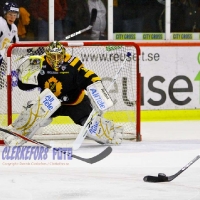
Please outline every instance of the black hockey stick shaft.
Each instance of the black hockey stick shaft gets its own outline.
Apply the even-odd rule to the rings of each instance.
[[[112,148],[109,146],[110,147],[106,147],[106,149],[105,149],[99,154],[91,158],[83,158],[73,154],[72,157],[82,161],[86,162],[90,164],[93,164],[101,160],[102,160],[108,156],[112,152]]]
[[[95,156],[91,158],[83,158],[74,154],[70,155],[74,158],[87,163],[92,164],[93,164],[102,160],[108,156],[112,152],[112,148],[111,147],[107,147],[107,148],[102,151],[102,152]],[[40,145],[48,148],[52,148],[52,146],[46,144],[41,142],[35,141],[37,140],[30,139],[17,133],[9,131],[9,130],[2,128],[0,128],[0,132],[1,131],[14,136],[22,139],[35,144],[38,145]],[[65,154],[66,152],[61,151],[63,150],[57,149],[58,150],[61,152]]]
[[[154,182],[152,183],[161,182],[169,182],[173,180],[177,177],[187,169],[193,164],[200,158],[200,155],[198,155],[186,165],[183,168],[173,175],[169,176],[164,175],[166,174],[159,173],[158,176],[151,176],[149,175],[144,177],[143,180],[146,182]]]
[[[186,165],[180,170],[175,174],[171,176],[169,176],[169,181],[173,180],[174,179],[182,173],[187,169],[193,164],[200,158],[200,155],[198,155]]]
[[[92,27],[95,21],[96,21],[97,13],[97,9],[93,8],[91,12],[90,26],[91,25]]]
[[[43,147],[51,148],[51,146],[41,142],[37,141],[33,139],[30,139],[24,136],[14,132],[8,130],[3,128],[0,128],[0,131],[2,131],[6,133],[22,139],[35,144],[45,146]]]
[[[69,39],[80,34],[89,30],[93,27],[94,22],[96,21],[97,13],[97,9],[93,8],[91,12],[91,17],[89,26],[83,29],[76,32],[65,37],[65,40]]]

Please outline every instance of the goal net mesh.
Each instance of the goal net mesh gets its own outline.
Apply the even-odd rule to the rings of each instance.
[[[139,73],[137,67],[137,63],[138,53],[134,44],[114,43],[84,43],[84,45],[78,46],[72,46],[68,43],[63,42],[67,53],[79,58],[83,62],[85,67],[93,71],[102,78],[103,85],[108,88],[119,69],[123,64],[123,67],[111,89],[108,91],[111,97],[114,102],[114,106],[104,113],[103,117],[109,120],[111,120],[124,127],[124,139],[136,139],[140,133],[138,129],[140,121],[138,112],[140,112],[139,106],[138,85]],[[14,47],[8,47],[5,53],[3,62],[0,68],[0,96],[1,100],[0,109],[0,127],[6,128],[5,127],[17,118],[21,111],[23,106],[25,106],[28,101],[36,99],[40,92],[40,88],[35,88],[34,90],[24,91],[20,90],[17,86],[18,78],[18,74],[16,70],[21,60],[19,58],[27,54],[36,55],[41,55],[45,53],[45,47],[49,44],[48,43],[20,43]],[[77,125],[68,117],[60,117],[53,118],[53,122],[49,125],[43,128],[42,134],[33,136],[36,139],[75,139],[82,126]],[[126,62],[123,62],[128,51],[132,54],[131,58],[127,58]],[[9,49],[11,53],[6,52]]]

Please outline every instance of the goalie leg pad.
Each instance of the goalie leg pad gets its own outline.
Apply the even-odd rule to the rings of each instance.
[[[48,125],[52,122],[52,118],[49,118],[45,120],[41,123],[40,122],[39,128],[35,131],[34,135],[37,134],[39,135],[43,133],[44,127]]]
[[[96,116],[92,121],[88,128],[87,135],[89,138],[94,140],[99,143],[104,144],[114,144],[118,145],[122,143],[123,137],[123,128],[122,126],[118,126],[111,121],[105,119],[99,116]]]
[[[36,101],[28,102],[28,104],[21,113],[18,117],[12,124],[8,126],[8,130],[12,131],[27,137],[32,138],[34,134],[38,131],[39,128],[44,126],[50,123],[51,122],[49,118],[60,106],[61,104],[59,100],[57,98],[49,89],[45,89],[39,96],[37,100]],[[18,138],[14,136],[4,134],[4,140],[5,144],[12,146],[19,146],[23,145],[26,141],[22,139]]]

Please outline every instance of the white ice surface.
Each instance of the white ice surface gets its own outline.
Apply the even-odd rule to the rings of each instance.
[[[163,183],[147,183],[143,181],[143,177],[147,175],[156,175],[161,172],[167,175],[173,175],[200,153],[200,121],[183,122],[154,122],[142,123],[141,129],[143,140],[142,142],[136,142],[124,141],[121,146],[114,146],[111,155],[96,164],[91,165],[74,159],[66,166],[0,166],[0,200],[95,200],[200,200],[200,160],[197,161],[184,172],[171,182]],[[81,148],[73,154],[85,157],[91,157],[102,151],[105,147],[93,142],[85,141]],[[54,141],[53,146],[63,145],[63,141]]]

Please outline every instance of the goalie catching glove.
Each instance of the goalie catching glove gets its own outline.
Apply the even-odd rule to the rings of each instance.
[[[123,127],[115,124],[111,121],[107,120],[103,118],[98,115],[96,115],[92,121],[90,123],[88,127],[87,136],[87,137],[92,139],[101,144],[116,144],[118,145],[122,143],[123,137]]]
[[[36,55],[34,56],[26,56],[23,58],[21,58],[21,65],[20,63],[18,70],[17,68],[18,76],[20,81],[25,84],[29,84],[38,85],[38,82],[37,77],[41,70],[44,59],[42,56],[38,56]]]

